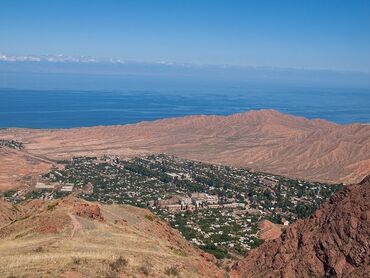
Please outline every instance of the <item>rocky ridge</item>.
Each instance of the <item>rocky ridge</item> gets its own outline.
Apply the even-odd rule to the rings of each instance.
[[[292,225],[282,234],[280,238],[273,241],[267,242],[260,247],[249,252],[244,259],[234,264],[234,271],[238,277],[312,277],[368,277],[370,258],[369,240],[370,236],[370,175],[359,184],[349,186],[344,190],[336,194],[322,207],[306,220],[299,220]]]

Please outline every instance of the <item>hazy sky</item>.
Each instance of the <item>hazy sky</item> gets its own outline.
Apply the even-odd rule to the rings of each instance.
[[[226,0],[222,1],[212,0],[170,0],[166,1],[154,0],[110,1],[78,0],[63,1],[39,0],[0,0],[0,52],[10,54],[50,54],[83,55],[150,62],[167,61],[208,64],[225,64],[347,70],[370,72],[370,1],[362,0],[319,0],[265,1],[261,0],[249,1]]]

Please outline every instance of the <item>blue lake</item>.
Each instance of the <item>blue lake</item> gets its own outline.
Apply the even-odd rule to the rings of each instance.
[[[256,109],[275,109],[282,112],[310,118],[320,118],[339,123],[351,123],[355,122],[370,123],[370,91],[364,90],[336,89],[304,88],[281,88],[265,87],[252,88],[246,87],[215,88],[180,90],[173,91],[169,90],[114,90],[110,91],[100,90],[50,90],[0,89],[0,127],[61,128],[101,125],[111,125],[133,123],[149,120],[197,114],[211,114],[226,115]]]

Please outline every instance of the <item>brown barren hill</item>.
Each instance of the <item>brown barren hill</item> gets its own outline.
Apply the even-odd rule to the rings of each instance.
[[[17,205],[18,209],[24,210],[24,214],[15,219],[0,223],[0,277],[65,277],[72,273],[77,277],[224,277],[225,271],[216,265],[217,260],[212,256],[196,248],[184,239],[179,232],[173,229],[165,222],[159,219],[148,210],[126,205],[105,205],[87,202],[73,197],[69,197],[61,200],[49,201],[36,200]],[[0,216],[2,208],[9,215],[9,207],[0,204]]]
[[[212,163],[217,163],[266,171],[291,177],[328,182],[337,182],[352,183],[357,182],[370,173],[370,125],[360,124],[340,125],[318,119],[312,120],[285,114],[272,110],[259,110],[227,116],[191,116],[179,118],[174,118],[121,126],[99,126],[95,127],[51,130],[7,129],[0,131],[0,138],[21,140],[25,145],[26,151],[32,154],[54,159],[68,158],[75,155],[90,155],[117,154],[127,158],[142,154],[163,152],[185,158]]]
[[[369,265],[370,248],[370,175],[359,184],[350,186],[330,198],[329,202],[307,219],[298,221],[292,225],[276,240],[268,242],[249,252],[244,259],[234,264],[234,270],[237,277],[290,277],[294,278],[309,277],[369,277],[370,269]]]

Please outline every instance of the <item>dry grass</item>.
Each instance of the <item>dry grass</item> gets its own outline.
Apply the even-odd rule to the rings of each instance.
[[[177,271],[184,277],[208,277],[199,273],[199,267],[209,267],[210,263],[204,263],[195,250],[185,255],[181,252],[174,252],[181,249],[173,248],[173,243],[169,242],[163,235],[164,231],[154,230],[149,234],[145,230],[148,225],[158,225],[159,229],[163,227],[157,223],[150,221],[144,216],[149,212],[133,209],[120,211],[116,206],[110,215],[116,215],[122,218],[132,219],[132,223],[123,229],[111,222],[103,223],[78,217],[83,229],[77,231],[72,239],[69,238],[70,229],[57,234],[31,234],[14,240],[14,233],[0,240],[0,277],[59,277],[70,271],[82,274],[82,277],[119,277],[120,273],[125,273],[126,277],[157,277],[176,276]],[[47,212],[52,214],[61,209],[59,207]],[[183,240],[180,236],[177,240]],[[17,230],[17,234],[22,232]],[[171,267],[176,266],[176,270]],[[108,210],[104,207],[103,211]]]
[[[171,277],[173,276],[175,277],[179,277],[180,275],[180,271],[178,267],[176,266],[172,266],[167,268],[166,267],[165,274]]]

